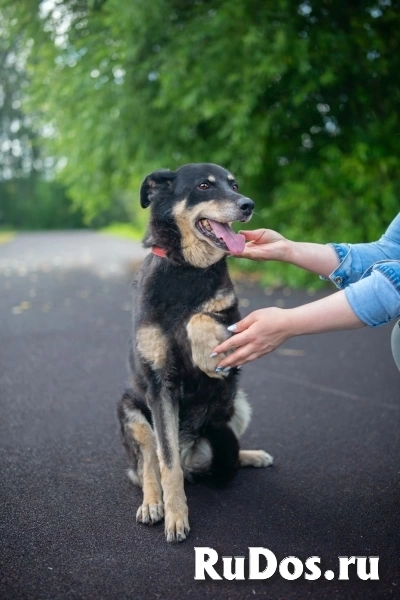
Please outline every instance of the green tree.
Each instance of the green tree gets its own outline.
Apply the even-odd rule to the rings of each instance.
[[[12,16],[6,8],[0,15],[5,17],[0,20],[0,227],[9,227],[23,229],[82,227],[83,213],[79,210],[71,211],[71,203],[61,185],[51,180],[50,175],[55,164],[51,157],[44,160],[41,152],[38,132],[34,123],[40,130],[40,120],[36,114],[23,110],[24,92],[29,85],[25,67],[25,61],[31,44],[30,40],[25,40],[21,32],[14,36],[11,28],[6,26]]]
[[[13,28],[34,42],[27,62],[32,82],[29,92],[31,104],[55,130],[49,145],[52,154],[69,159],[61,175],[76,204],[84,209],[89,218],[114,202],[121,192],[136,195],[139,182],[149,170],[162,166],[173,168],[185,162],[204,161],[218,162],[233,170],[258,205],[259,223],[282,230],[285,235],[313,240],[350,239],[354,241],[374,239],[399,209],[400,91],[398,86],[400,33],[399,2],[395,0],[359,1],[350,3],[316,0],[311,2],[240,0],[195,1],[167,0],[56,0],[39,4],[24,0],[14,3],[1,0],[13,14]]]

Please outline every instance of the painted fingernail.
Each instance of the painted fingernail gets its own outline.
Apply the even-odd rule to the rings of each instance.
[[[238,325],[234,324],[232,325],[228,327],[227,326],[227,330],[232,332],[237,330],[237,326]]]
[[[242,368],[243,365],[239,365],[235,368],[237,369],[238,369],[238,370]]]
[[[229,365],[227,368],[226,366],[223,370],[223,372],[229,372],[231,368]]]
[[[214,352],[208,356],[211,358],[213,358],[217,356],[219,354],[216,352]]]
[[[217,367],[215,370],[216,373],[218,373],[222,371],[223,371],[223,367]]]

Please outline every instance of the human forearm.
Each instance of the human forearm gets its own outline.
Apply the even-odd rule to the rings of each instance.
[[[292,309],[282,309],[275,307],[268,308],[255,311],[228,329],[236,333],[231,338],[213,349],[213,353],[221,354],[231,352],[231,354],[221,359],[218,366],[222,368],[238,366],[273,351],[288,339],[295,336],[359,328],[365,325],[355,314],[348,302],[344,290],[317,301]]]
[[[351,307],[347,299],[344,291],[340,291],[331,295],[311,303],[307,304],[291,309],[286,309],[286,317],[288,321],[287,327],[290,337],[301,335],[329,332],[359,328],[366,325],[357,316]]]
[[[327,277],[338,267],[339,261],[336,253],[331,246],[314,243],[287,241],[287,247],[284,261],[304,269],[322,276]]]
[[[335,251],[332,247],[319,244],[303,242],[296,242],[286,239],[279,233],[275,231],[266,229],[260,229],[251,231],[246,230],[241,232],[245,237],[247,242],[244,251],[236,256],[242,258],[246,258],[257,261],[271,260],[284,262],[292,264],[317,274],[327,277],[339,266],[339,260]]]

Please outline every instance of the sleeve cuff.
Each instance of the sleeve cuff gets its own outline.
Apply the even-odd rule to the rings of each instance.
[[[320,279],[332,281],[337,288],[342,289],[346,287],[350,281],[352,269],[351,248],[350,244],[339,244],[332,243],[326,244],[334,249],[339,261],[339,265],[328,277],[320,276]]]
[[[346,297],[351,307],[359,319],[367,325],[373,327],[382,325],[400,316],[400,296],[398,291],[387,277],[378,270],[373,270],[371,275],[355,283],[349,285],[345,290]]]

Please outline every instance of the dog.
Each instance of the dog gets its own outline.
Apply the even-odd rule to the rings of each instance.
[[[153,249],[142,265],[135,285],[133,315],[133,335],[129,353],[130,382],[117,407],[122,438],[130,463],[128,474],[132,482],[143,488],[143,501],[137,512],[137,522],[151,525],[165,518],[165,534],[168,542],[183,541],[189,533],[188,510],[184,488],[184,479],[210,478],[218,484],[227,484],[240,466],[266,467],[272,464],[272,457],[262,450],[240,450],[238,440],[250,422],[251,410],[245,395],[237,386],[238,368],[216,370],[220,358],[210,355],[212,349],[230,336],[227,327],[240,319],[238,303],[226,264],[226,255],[243,251],[245,240],[243,235],[235,234],[229,224],[235,221],[249,222],[254,208],[253,201],[239,193],[235,178],[228,170],[213,164],[187,164],[176,170],[158,170],[147,176],[141,185],[140,200],[142,208],[150,207],[151,215],[143,246]]]

